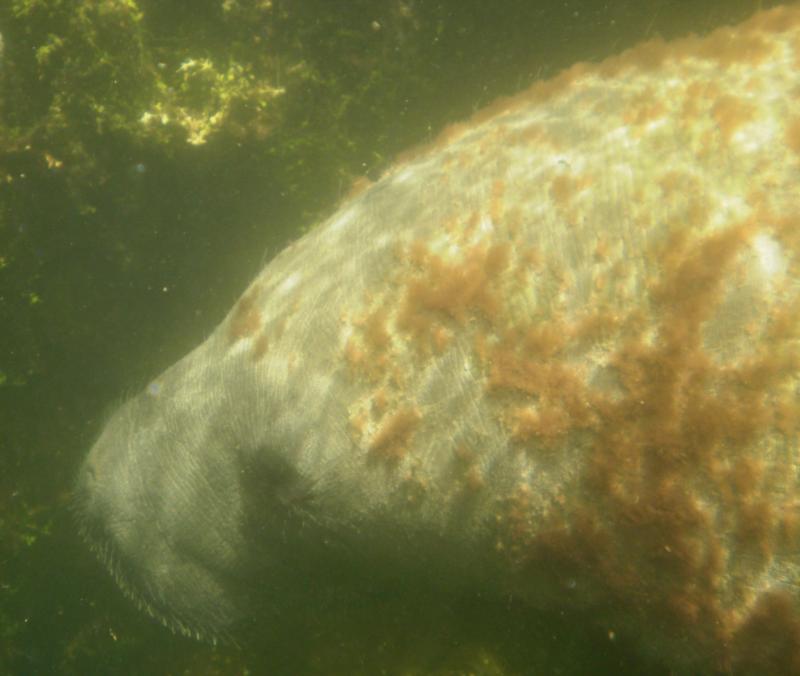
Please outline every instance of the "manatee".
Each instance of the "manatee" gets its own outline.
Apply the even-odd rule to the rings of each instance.
[[[170,628],[201,638],[226,637],[251,613],[250,595],[258,587],[279,604],[323,571],[380,571],[442,587],[511,595],[534,608],[572,609],[629,635],[640,649],[679,670],[797,673],[800,668],[800,145],[800,6],[793,5],[759,13],[739,26],[672,42],[652,41],[595,65],[580,64],[445,131],[435,143],[403,157],[379,180],[354,189],[332,216],[270,260],[210,337],[111,416],[82,466],[74,494],[82,532],[128,596]]]

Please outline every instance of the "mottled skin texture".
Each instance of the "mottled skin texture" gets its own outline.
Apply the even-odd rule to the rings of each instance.
[[[413,571],[441,584],[516,595],[536,606],[576,607],[636,636],[642,648],[678,668],[785,674],[800,671],[800,476],[798,440],[800,369],[800,10],[796,5],[758,15],[742,26],[670,44],[650,43],[597,66],[579,66],[461,125],[347,200],[332,218],[269,262],[213,336],[116,412],[94,447],[79,480],[78,507],[87,535],[132,597],[174,628],[210,636],[224,634],[243,615],[254,578],[280,602],[284,590],[323,569]]]

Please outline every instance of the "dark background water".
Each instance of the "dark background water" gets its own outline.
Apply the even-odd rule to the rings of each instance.
[[[443,604],[421,590],[416,598],[395,599],[390,591],[332,621],[332,602],[300,611],[312,617],[304,632],[276,629],[239,646],[213,648],[174,636],[134,610],[78,538],[67,505],[73,476],[111,408],[206,337],[267,259],[327,214],[360,176],[376,178],[398,152],[430,139],[447,124],[578,61],[596,61],[647,38],[667,39],[736,22],[763,6],[754,0],[105,0],[103,3],[11,0],[0,7],[0,674],[658,673],[630,651],[624,635],[612,639],[588,620],[475,597]],[[161,100],[173,119],[182,108],[197,113],[224,109],[224,120],[199,145],[188,144],[186,128],[167,123],[148,128],[140,116]],[[183,77],[206,58],[217,73],[239,73],[234,85]],[[284,86],[285,94],[265,104],[249,87]],[[227,109],[221,98],[225,86],[236,103]],[[245,82],[235,63],[254,75]]]

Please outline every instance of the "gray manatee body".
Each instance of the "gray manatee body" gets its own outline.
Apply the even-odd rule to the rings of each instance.
[[[628,633],[646,650],[677,666],[781,673],[799,654],[800,511],[798,458],[800,177],[800,11],[796,6],[761,13],[741,26],[669,44],[650,43],[596,66],[579,66],[445,133],[442,138],[344,202],[334,216],[270,261],[210,338],[119,409],[92,448],[79,477],[76,501],[83,532],[127,593],[152,614],[183,633],[222,636],[250,612],[247,601],[255,585],[280,603],[285,591],[328,569],[383,573],[494,594],[508,593],[540,607],[574,607]],[[763,649],[764,634],[788,637],[777,649]]]

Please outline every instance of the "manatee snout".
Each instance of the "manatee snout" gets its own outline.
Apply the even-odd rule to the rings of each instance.
[[[82,535],[126,593],[138,606],[170,628],[186,634],[213,639],[224,635],[241,613],[238,576],[242,571],[239,519],[240,511],[235,468],[231,463],[205,461],[203,447],[179,425],[182,414],[170,415],[169,404],[159,410],[140,398],[152,396],[146,392],[122,406],[106,426],[80,468],[74,491],[74,509]]]

